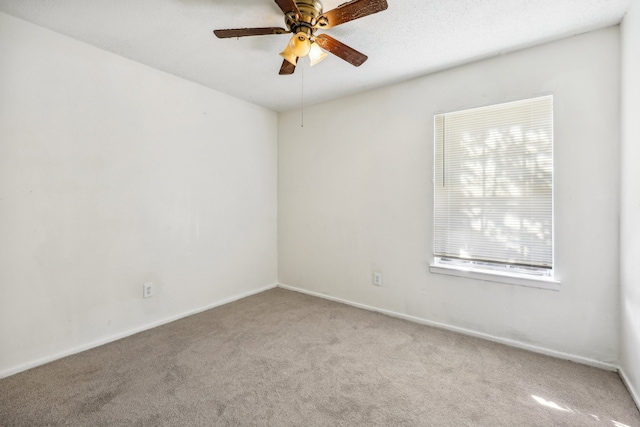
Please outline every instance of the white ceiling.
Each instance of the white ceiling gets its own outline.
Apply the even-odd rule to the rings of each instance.
[[[301,106],[303,97],[305,105],[311,104],[422,75],[459,64],[619,23],[632,0],[388,0],[388,10],[327,30],[327,34],[368,55],[369,60],[357,68],[332,55],[325,61],[310,69],[307,62],[291,76],[278,75],[282,59],[278,54],[290,39],[289,34],[226,39],[217,39],[211,32],[215,29],[276,26],[284,27],[282,12],[272,0],[0,0],[1,11],[122,56],[276,111],[283,111]],[[324,0],[324,10],[329,11],[347,0]]]

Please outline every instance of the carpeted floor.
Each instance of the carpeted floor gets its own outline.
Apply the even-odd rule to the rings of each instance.
[[[239,426],[640,426],[640,415],[617,374],[401,320],[285,290],[275,289],[64,359],[0,380],[0,426],[72,425],[77,426]]]

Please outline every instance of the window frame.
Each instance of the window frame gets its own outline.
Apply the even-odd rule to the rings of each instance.
[[[431,273],[448,275],[485,281],[510,284],[559,291],[561,282],[557,276],[555,253],[555,165],[554,144],[555,140],[554,101],[553,94],[546,93],[529,97],[443,112],[436,112],[433,116],[433,173],[432,182],[433,186],[432,208],[433,220],[432,261],[429,267]],[[436,182],[437,136],[438,128],[436,124],[437,118],[448,114],[498,106],[505,104],[521,102],[546,97],[551,98],[551,211],[551,252],[552,262],[551,267],[546,274],[542,273],[543,269],[538,269],[533,273],[527,272],[527,268],[511,266],[507,263],[484,263],[480,261],[457,259],[453,261],[443,256],[436,255],[435,237],[436,233]]]

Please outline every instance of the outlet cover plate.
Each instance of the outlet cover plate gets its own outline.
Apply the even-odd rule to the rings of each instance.
[[[143,286],[143,298],[147,298],[152,297],[155,295],[155,287],[153,283],[145,283]]]
[[[377,286],[382,286],[382,274],[378,272],[374,272],[373,275],[373,284]]]

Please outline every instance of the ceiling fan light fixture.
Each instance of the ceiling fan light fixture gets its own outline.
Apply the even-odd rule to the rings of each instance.
[[[320,62],[330,53],[338,57],[356,67],[360,66],[369,58],[365,55],[326,34],[314,35],[315,29],[327,29],[386,10],[388,7],[387,0],[350,0],[327,12],[323,11],[322,0],[274,0],[284,15],[285,24],[286,28],[278,27],[267,27],[224,29],[214,30],[215,36],[222,39],[279,34],[294,34],[280,55],[284,58],[278,74],[283,75],[290,75],[295,71],[299,58],[309,55],[311,67]]]
[[[318,43],[312,43],[310,49],[309,53],[310,65],[312,67],[317,64],[323,60],[328,56],[327,53],[322,50],[317,44]]]

